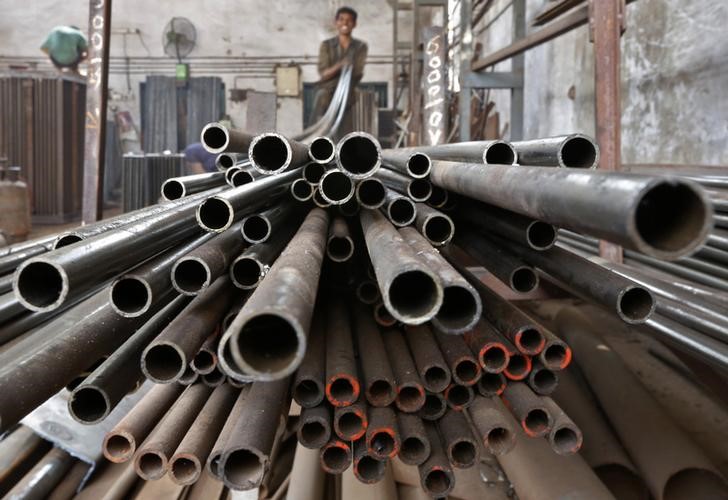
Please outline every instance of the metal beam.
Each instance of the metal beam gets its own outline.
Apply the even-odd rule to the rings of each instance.
[[[523,139],[524,118],[524,101],[523,80],[525,73],[525,54],[520,54],[512,58],[511,69],[513,72],[521,75],[521,86],[512,88],[511,92],[510,107],[511,120],[510,123],[510,139],[513,141]],[[526,34],[526,11],[525,0],[513,0],[512,8],[513,34],[513,40],[516,41],[523,39]]]
[[[103,187],[108,79],[109,48],[112,0],[89,0],[89,45],[88,54],[89,60],[86,95],[86,118],[85,129],[82,217],[83,224],[95,222],[102,217],[103,199]]]
[[[470,87],[475,88],[504,89],[523,88],[523,74],[511,72],[490,72],[476,73],[468,72],[465,76],[465,84]]]
[[[473,55],[472,32],[471,20],[472,18],[472,0],[461,0],[460,19],[461,36],[460,53],[460,90],[459,101],[460,127],[459,132],[461,141],[469,141],[471,136],[471,88],[468,82],[468,76],[471,72],[470,67]]]
[[[621,0],[599,0],[590,2],[591,12],[591,26],[593,35],[595,64],[596,126],[596,138],[600,148],[600,156],[599,169],[614,171],[620,170],[621,137],[620,60],[620,49],[622,21],[621,16]],[[600,256],[613,262],[622,263],[622,247],[600,240]]]

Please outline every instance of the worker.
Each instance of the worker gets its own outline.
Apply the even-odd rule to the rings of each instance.
[[[318,84],[313,108],[312,123],[321,118],[330,104],[342,70],[346,65],[351,65],[353,69],[351,85],[345,113],[336,134],[339,138],[353,130],[353,109],[355,98],[355,87],[362,79],[368,50],[367,43],[353,38],[352,33],[357,24],[357,12],[349,7],[341,7],[336,11],[335,24],[337,35],[322,42],[319,51],[318,70],[321,78]]]
[[[188,175],[205,173],[208,172],[213,172],[217,170],[216,163],[217,155],[208,152],[201,143],[192,143],[187,146],[184,151],[186,170]]]
[[[68,71],[72,73],[78,74],[78,64],[87,57],[88,43],[85,35],[76,26],[57,26],[51,30],[41,48],[42,51],[48,55],[56,68],[60,71]]]

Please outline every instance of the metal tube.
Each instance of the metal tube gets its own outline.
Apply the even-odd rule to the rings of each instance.
[[[290,184],[301,174],[296,170],[279,175],[263,177],[251,183],[228,190],[218,195],[209,197],[197,207],[196,216],[199,226],[210,232],[222,232],[229,228],[234,222],[245,214],[252,212],[272,199],[285,193],[289,188]]]
[[[425,403],[425,391],[417,372],[416,366],[409,351],[404,336],[399,330],[390,329],[382,333],[384,344],[394,376],[397,394],[395,404],[400,411],[411,413],[419,411]]]
[[[539,268],[571,290],[617,313],[624,322],[631,324],[641,324],[648,320],[655,309],[655,299],[650,291],[634,282],[558,246],[541,252],[531,251],[523,247],[519,247],[504,241],[500,242],[510,251],[514,253],[530,264]]]
[[[388,358],[382,335],[372,317],[362,305],[355,304],[352,309],[354,320],[354,333],[364,384],[364,394],[369,405],[376,407],[387,406],[394,402],[396,395],[396,388],[394,375]]]
[[[226,153],[243,153],[247,152],[253,138],[253,136],[244,132],[227,127],[220,123],[212,122],[205,125],[201,132],[200,141],[207,151],[213,154]]]
[[[527,377],[526,382],[529,386],[536,394],[544,396],[552,394],[558,384],[558,376],[555,371],[547,368],[539,361],[533,364],[531,371]]]
[[[376,407],[369,409],[368,416],[368,423],[366,431],[366,443],[368,454],[376,459],[385,461],[398,455],[401,445],[396,414],[392,408],[388,407]]]
[[[239,419],[241,412],[248,402],[247,398],[251,388],[250,384],[242,387],[232,408],[210,452],[206,462],[207,471],[218,480],[222,482],[222,472],[219,467],[225,447],[232,431]]]
[[[164,417],[162,425],[155,428],[137,451],[134,458],[134,467],[138,475],[146,481],[160,479],[167,471],[170,458],[210,396],[212,389],[202,384],[195,384],[186,388]]]
[[[274,231],[278,231],[287,225],[287,221],[295,213],[298,206],[293,200],[285,200],[259,213],[254,213],[243,218],[240,227],[240,232],[244,240],[251,244],[264,243],[269,239]],[[294,217],[299,223],[302,217]]]
[[[353,442],[353,471],[356,478],[361,482],[367,484],[372,484],[382,480],[386,470],[386,462],[378,459],[371,455],[368,450],[366,439],[364,438]]]
[[[392,316],[389,311],[386,307],[383,302],[379,302],[373,305],[373,312],[374,318],[378,325],[386,328],[391,327],[397,324],[397,319]]]
[[[231,292],[230,281],[226,275],[217,279],[213,285],[194,298],[184,310],[173,320],[164,329],[151,343],[145,347],[141,357],[141,368],[147,378],[157,383],[170,383],[181,378],[192,359],[206,340],[215,330],[220,321],[231,306],[234,297]]]
[[[538,287],[539,283],[538,275],[532,267],[528,266],[521,260],[506,251],[501,247],[484,238],[466,230],[458,234],[456,241],[457,245],[499,280],[510,287],[514,291],[520,293],[529,293]]]
[[[328,164],[334,160],[336,149],[336,145],[329,137],[323,136],[313,138],[308,147],[308,155],[311,160],[317,164]]]
[[[277,133],[263,133],[254,137],[248,148],[248,156],[253,167],[263,175],[280,174],[288,170],[295,169],[302,166],[309,160],[308,151],[308,146],[299,142],[287,138]]]
[[[451,377],[450,368],[443,357],[434,335],[427,325],[418,325],[404,328],[404,333],[421,380],[423,385],[427,391],[434,392],[442,392],[451,384]]]
[[[308,163],[303,167],[302,172],[302,178],[314,187],[318,186],[321,178],[325,173],[327,169],[327,166],[322,164],[316,163]]]
[[[337,144],[336,149],[336,162],[338,167],[349,176],[355,179],[361,179],[372,176],[380,167],[381,163],[381,148],[379,143],[376,138],[369,134],[364,132],[351,132],[343,137]]]
[[[205,375],[213,372],[217,366],[217,354],[216,354],[219,337],[219,330],[217,329],[209,335],[192,359],[189,366],[197,373],[200,375]]]
[[[465,333],[463,338],[472,351],[476,355],[483,372],[493,374],[503,372],[508,365],[510,356],[507,348],[503,342],[501,337],[493,327],[487,322],[481,320],[473,329]]]
[[[434,246],[443,246],[447,244],[452,240],[455,230],[454,224],[451,218],[445,214],[423,203],[416,203],[416,214],[415,225],[420,233]]]
[[[432,324],[440,331],[450,334],[461,334],[473,328],[481,316],[482,310],[482,304],[478,293],[458,271],[452,267],[442,255],[425,239],[421,233],[412,228],[405,227],[399,230],[401,237],[413,248],[415,252],[422,260],[441,280],[443,288],[443,299],[441,307],[432,320]]]
[[[244,373],[250,374],[258,380],[276,380],[292,374],[302,361],[314,306],[325,246],[326,231],[328,226],[328,215],[322,209],[312,209],[294,237],[272,266],[265,279],[255,290],[223,336],[218,355],[223,360],[226,338],[231,340],[229,347],[235,366]],[[290,287],[291,280],[296,280],[296,287]],[[236,377],[226,369],[229,376]],[[271,329],[275,330],[275,335],[271,335]]]
[[[700,485],[701,495],[719,497],[728,495],[728,488],[705,455],[679,427],[669,417],[649,392],[624,364],[617,354],[605,345],[599,334],[603,326],[595,324],[574,308],[562,308],[555,317],[556,329],[568,340],[578,359],[582,360],[580,367],[618,436],[643,476],[654,498],[663,499],[681,495],[682,488]]]
[[[481,375],[481,369],[478,361],[461,336],[447,335],[435,330],[434,334],[443,356],[449,366],[453,382],[460,385],[469,386],[476,384]]]
[[[443,393],[448,406],[457,411],[461,411],[469,407],[473,402],[475,394],[472,387],[453,383]]]
[[[8,256],[13,254],[30,250],[46,251],[56,238],[56,235],[52,234],[50,235],[44,236],[25,241],[20,242],[4,247],[0,248],[0,258]]]
[[[297,434],[298,440],[302,446],[311,449],[319,449],[326,445],[332,436],[332,417],[330,408],[324,403],[318,405],[318,406],[303,408],[301,412]]]
[[[352,464],[352,452],[350,447],[347,443],[336,438],[337,437],[333,437],[328,443],[321,448],[320,457],[321,466],[328,474],[341,474]]]
[[[341,217],[334,217],[330,224],[327,241],[326,252],[329,259],[335,262],[343,262],[347,261],[353,256],[355,247],[354,242],[350,234],[346,220]]]
[[[51,243],[46,246],[40,245],[10,254],[0,258],[0,274],[13,272],[21,263],[30,258],[44,254],[51,250]]]
[[[484,372],[476,385],[476,388],[479,394],[484,397],[492,397],[501,395],[505,389],[508,381],[504,374],[506,372],[496,373],[492,373]]]
[[[225,176],[226,182],[230,187],[236,187],[233,183],[233,177],[239,172],[243,170],[241,167],[234,166],[234,167],[229,168],[224,172]]]
[[[537,395],[524,383],[509,383],[506,388],[503,394],[503,401],[518,421],[526,434],[531,437],[540,437],[548,435],[553,427],[554,421],[553,416],[545,403],[545,399]]]
[[[242,162],[247,162],[247,154],[243,155],[236,153],[219,153],[216,158],[216,162],[215,163],[218,171],[224,172]]]
[[[364,304],[371,305],[375,304],[381,300],[379,289],[375,281],[369,280],[365,280],[357,285],[356,292],[357,299]]]
[[[353,180],[344,171],[337,169],[329,169],[321,178],[318,187],[322,198],[331,205],[343,205],[354,197],[355,193],[355,185]]]
[[[553,416],[554,424],[547,437],[552,449],[559,455],[568,455],[576,453],[580,450],[583,440],[582,432],[565,412],[560,408],[558,404],[548,397],[544,397],[543,400],[550,414]]]
[[[176,177],[165,180],[161,187],[161,195],[164,200],[171,201],[186,197],[186,196],[226,184],[225,175],[223,172],[212,172],[180,177]]]
[[[305,180],[305,179],[301,178],[296,180],[291,184],[290,189],[291,195],[296,201],[303,202],[309,201],[313,197],[314,187],[310,184]]]
[[[432,207],[440,209],[445,209],[448,204],[450,195],[449,195],[448,191],[444,189],[439,186],[432,184],[432,192],[428,200],[428,204]]]
[[[425,426],[421,419],[415,415],[398,412],[396,416],[397,418],[397,426],[399,433],[401,442],[398,457],[404,464],[416,466],[422,464],[429,456],[431,451],[430,444]]]
[[[418,146],[407,148],[401,148],[397,150],[403,154],[407,152],[417,152],[427,154],[432,160],[443,160],[469,162],[475,162],[483,164],[511,165],[517,163],[517,155],[511,143],[504,141],[497,140],[493,141],[474,141],[435,145],[431,146]]]
[[[200,375],[192,369],[191,365],[189,364],[184,367],[182,375],[174,381],[184,386],[189,386],[196,383],[200,379]]]
[[[185,244],[170,250],[158,256],[116,279],[111,285],[108,292],[110,304],[119,315],[126,317],[136,317],[146,313],[159,296],[167,293],[173,283],[170,276],[176,262],[211,239],[211,235],[206,234],[197,237]]]
[[[455,481],[455,477],[451,467],[440,437],[435,425],[431,423],[424,423],[431,449],[431,453],[425,462],[418,466],[420,481],[423,490],[431,496],[439,498],[446,497],[452,491]]]
[[[16,297],[14,293],[10,292],[0,295],[0,325],[4,323],[9,322],[14,318],[19,316],[27,312],[26,308]]]
[[[460,411],[448,410],[442,418],[437,424],[450,464],[458,468],[468,468],[474,466],[479,460],[480,456],[478,443],[471,431],[470,426],[463,412]]]
[[[728,348],[725,343],[690,329],[675,321],[657,314],[646,323],[650,328],[644,329],[645,333],[652,335],[659,333],[656,338],[682,352],[687,352],[695,357],[724,372],[728,366]]]
[[[431,183],[426,179],[414,179],[388,169],[380,169],[375,176],[387,187],[402,194],[406,194],[409,198],[416,202],[426,202],[429,198],[432,192]]]
[[[0,379],[0,433],[4,431],[19,421],[39,405],[65,386],[92,363],[115,350],[155,313],[166,304],[164,297],[147,314],[137,318],[122,318],[108,305],[106,291],[102,291],[47,324],[26,340],[30,351],[3,366]]]
[[[386,201],[386,188],[382,182],[374,176],[366,179],[361,180],[356,183],[355,198],[359,205],[364,208],[371,209],[377,209],[383,206]]]
[[[177,484],[186,485],[194,483],[199,479],[215,440],[223,427],[239,395],[239,390],[227,384],[219,386],[212,392],[170,459],[168,467],[172,481]]]
[[[328,401],[335,407],[348,406],[359,400],[360,386],[351,329],[351,325],[349,313],[342,300],[333,298],[327,305],[326,348],[326,381],[325,390]]]
[[[425,178],[429,175],[431,167],[431,160],[429,156],[422,152],[413,152],[408,150],[394,149],[387,149],[382,151],[382,160],[385,167],[395,170],[412,178]]]
[[[204,374],[198,374],[203,384],[209,387],[215,388],[225,383],[227,379],[226,375],[216,366],[211,372]],[[192,368],[191,364],[189,368]]]
[[[583,134],[571,134],[567,135],[523,141],[514,141],[512,145],[518,156],[518,164],[525,166],[539,166],[573,168],[592,169],[596,168],[599,162],[599,148],[594,139]]]
[[[712,210],[704,190],[693,182],[673,177],[654,177],[632,174],[570,169],[551,169],[495,165],[486,169],[479,165],[435,161],[430,180],[443,188],[578,232],[589,234],[658,258],[671,260],[689,254],[704,243],[710,230]]]
[[[68,410],[71,417],[83,424],[95,424],[105,419],[121,400],[143,380],[144,376],[138,361],[145,347],[178,313],[189,301],[184,297],[177,297],[140,327],[133,335],[116,350],[72,391],[68,401]]]
[[[233,187],[239,187],[253,182],[257,179],[261,177],[260,173],[251,167],[246,167],[244,168],[235,169],[230,175],[226,175],[227,180],[229,185]]]
[[[529,247],[535,250],[546,250],[554,245],[557,235],[556,228],[552,225],[505,209],[469,200],[457,213],[457,222],[464,221],[485,235],[495,234],[512,241]]]
[[[235,286],[244,290],[255,289],[265,277],[275,261],[289,242],[299,227],[297,216],[295,220],[290,218],[290,224],[285,225],[274,232],[266,242],[250,246],[234,260],[230,266],[230,275]]]
[[[385,217],[376,211],[363,211],[360,215],[361,222],[367,246],[384,302],[391,315],[406,324],[421,324],[433,318],[439,310],[443,299],[442,285],[438,277],[421,262],[413,250],[403,239]]]
[[[472,405],[468,410],[475,428],[482,439],[485,449],[493,455],[503,455],[510,452],[515,445],[515,421],[499,397],[476,396]]]
[[[385,191],[385,203],[380,209],[396,227],[403,227],[412,224],[416,219],[416,204],[410,199],[401,195],[395,191],[387,188]]]
[[[3,294],[7,292],[12,290],[12,284],[13,278],[12,274],[8,274],[8,275],[0,277],[0,293]]]
[[[271,382],[254,382],[248,396],[249,404],[244,407],[228,439],[220,465],[223,481],[229,488],[236,490],[248,490],[258,487],[270,466],[270,457],[280,420],[285,417],[284,410],[288,409],[290,402],[288,391],[290,380],[285,378]]]
[[[116,463],[126,462],[133,457],[137,449],[183,391],[184,387],[178,384],[170,384],[168,385],[156,385],[118,422],[114,428],[105,435],[102,447],[103,455],[110,461]]]
[[[356,441],[364,436],[368,427],[367,405],[364,401],[360,401],[346,406],[334,406],[333,428],[337,436],[341,439],[347,442]]]
[[[431,421],[439,420],[446,411],[448,406],[447,401],[442,393],[427,393],[422,408],[418,411],[418,416],[424,420]]]
[[[74,457],[69,454],[65,451],[59,448],[53,448],[18,482],[6,494],[3,498],[12,499],[22,499],[37,500],[48,498],[54,489],[67,473],[75,461]]]
[[[321,404],[325,398],[326,350],[326,325],[322,306],[314,314],[310,331],[305,355],[294,377],[292,392],[294,400],[303,408],[312,408]]]

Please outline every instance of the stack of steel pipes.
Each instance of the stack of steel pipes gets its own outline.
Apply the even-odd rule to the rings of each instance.
[[[70,392],[67,411],[82,424],[98,424],[145,379],[155,384],[104,438],[103,453],[112,462],[131,462],[138,476],[152,481],[168,474],[177,484],[190,485],[208,473],[236,491],[258,488],[274,467],[271,461],[292,409],[301,406],[296,432],[302,446],[318,449],[323,470],[338,474],[348,468],[365,484],[380,481],[391,458],[418,468],[422,488],[432,497],[444,497],[456,486],[454,469],[474,466],[482,453],[496,455],[508,473],[518,474],[503,456],[543,456],[572,455],[573,482],[555,482],[543,498],[557,497],[575,487],[590,492],[590,498],[610,498],[609,490],[578,460],[583,434],[550,395],[572,358],[571,347],[511,299],[529,296],[542,277],[600,306],[628,325],[649,324],[656,307],[655,294],[646,285],[555,245],[558,228],[611,241],[656,259],[677,259],[698,249],[708,237],[713,212],[704,189],[688,179],[597,172],[598,150],[589,137],[577,135],[510,143],[497,140],[385,151],[371,135],[353,132],[335,143],[323,135],[300,142],[272,132],[254,136],[213,122],[202,130],[202,143],[219,156],[220,172],[170,179],[162,186],[163,203],[5,250],[0,262],[4,292],[0,299],[0,433],[10,428],[83,373],[88,373]],[[693,356],[698,344],[708,349],[707,337],[673,341],[674,347]],[[483,267],[496,279],[481,281]]]

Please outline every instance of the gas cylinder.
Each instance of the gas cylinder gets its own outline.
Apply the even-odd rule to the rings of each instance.
[[[31,227],[30,208],[28,188],[26,183],[20,176],[21,168],[17,166],[11,166],[5,171],[0,171],[0,228],[10,244],[26,240]]]

